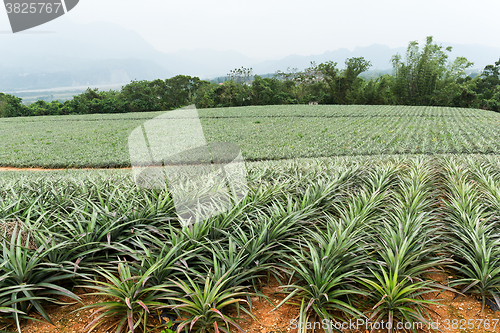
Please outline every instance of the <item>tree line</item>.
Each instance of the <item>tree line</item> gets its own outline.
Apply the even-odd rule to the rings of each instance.
[[[405,55],[396,54],[392,58],[393,73],[366,80],[359,75],[371,68],[371,63],[362,57],[354,57],[346,60],[344,68],[340,69],[336,62],[329,61],[318,64],[312,63],[306,70],[289,69],[283,72],[279,70],[273,77],[263,77],[252,74],[251,68],[243,68],[232,70],[228,75],[227,80],[221,83],[210,82],[194,77],[180,75],[164,80],[159,79],[152,81],[133,81],[118,91],[100,91],[91,88],[63,103],[59,101],[48,102],[41,100],[29,105],[23,105],[20,98],[7,94],[0,93],[0,117],[135,112],[171,110],[195,103],[198,108],[228,107],[235,106],[320,103],[326,104],[399,105],[440,106],[478,108],[500,112],[500,59],[493,65],[486,66],[481,74],[473,77],[467,75],[466,70],[474,65],[464,57],[458,57],[453,61],[449,61],[448,54],[452,48],[435,44],[432,37],[428,37],[425,44],[421,49],[416,41],[410,42]]]

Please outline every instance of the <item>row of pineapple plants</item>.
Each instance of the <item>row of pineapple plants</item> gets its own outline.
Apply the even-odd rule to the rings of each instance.
[[[91,331],[100,326],[119,332],[148,332],[155,329],[157,315],[169,314],[176,318],[175,330],[190,332],[225,332],[241,330],[239,317],[253,318],[251,296],[267,297],[260,292],[264,283],[272,275],[280,281],[285,298],[278,306],[287,303],[297,304],[301,331],[307,331],[307,323],[321,321],[336,323],[355,318],[373,322],[383,321],[395,328],[398,323],[430,323],[433,303],[439,303],[438,293],[447,289],[459,294],[476,293],[484,303],[492,300],[499,303],[498,209],[500,205],[500,168],[495,159],[477,161],[460,158],[401,157],[385,161],[352,159],[295,163],[261,163],[249,167],[249,193],[229,211],[184,228],[176,216],[174,203],[167,190],[137,189],[129,175],[97,174],[71,178],[47,177],[17,177],[1,179],[0,210],[3,232],[0,266],[0,329],[22,332],[24,323],[36,312],[50,322],[45,305],[61,304],[63,299],[81,300],[75,288],[106,297],[106,301],[84,307],[97,309],[85,330]],[[431,279],[430,273],[447,270],[454,278],[444,286]],[[336,331],[333,324],[325,330]]]

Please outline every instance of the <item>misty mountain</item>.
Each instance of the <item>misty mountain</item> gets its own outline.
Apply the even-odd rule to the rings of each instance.
[[[255,73],[273,73],[278,70],[285,71],[289,68],[297,68],[301,70],[310,66],[310,63],[314,61],[318,64],[323,62],[330,61],[337,62],[339,68],[343,68],[346,59],[353,57],[363,57],[372,63],[371,71],[379,72],[387,72],[387,70],[392,68],[391,59],[393,55],[400,54],[403,58],[406,53],[406,47],[392,48],[388,46],[377,44],[363,47],[356,47],[353,51],[343,48],[334,51],[330,51],[317,55],[304,56],[292,55],[279,60],[267,61],[256,64],[252,67]],[[442,42],[435,42],[442,47],[452,46],[452,51],[449,55],[449,60],[453,61],[457,57],[462,56],[466,57],[469,61],[474,62],[474,69],[481,70],[487,65],[492,64],[500,59],[500,48],[480,45],[465,45]],[[420,45],[421,48],[425,45]]]
[[[338,68],[343,68],[345,59],[352,57],[363,57],[373,63],[370,69],[375,73],[387,72],[391,67],[390,58],[397,53],[404,55],[407,47],[391,48],[384,45],[374,44],[369,46],[357,47],[353,50],[343,48],[310,56],[291,55],[281,59],[263,61],[251,58],[235,51],[217,51],[209,49],[182,50],[170,53],[164,53],[157,50],[138,33],[110,23],[77,24],[64,17],[44,25],[44,31],[0,35],[0,91],[11,92],[15,91],[116,84],[125,84],[135,79],[142,80],[164,79],[180,74],[195,76],[206,79],[227,75],[231,69],[243,67],[252,67],[255,74],[275,73],[277,70],[286,71],[288,67],[301,70],[309,66],[312,61],[319,63],[331,60],[338,63]],[[453,46],[453,51],[449,59],[459,56],[464,56],[475,63],[474,68],[481,69],[488,64],[492,64],[500,58],[500,48],[477,45],[466,45],[438,42],[444,46]]]
[[[0,35],[0,91],[10,91],[45,89],[57,87],[63,88],[86,85],[93,86],[106,84],[127,83],[131,80],[153,80],[159,78],[164,79],[180,74],[195,76],[206,78],[228,73],[232,69],[243,66],[248,66],[257,61],[234,51],[217,51],[209,49],[188,51],[183,50],[167,54],[157,50],[136,32],[124,29],[117,25],[108,23],[77,24],[64,17],[44,25],[44,29],[56,32],[5,34]]]
[[[29,90],[104,84],[126,83],[133,79],[144,79],[151,80],[160,77],[168,77],[173,74],[155,61],[155,57],[161,57],[162,53],[157,51],[138,34],[132,31],[128,31],[112,24],[102,23],[96,23],[89,25],[80,25],[71,22],[65,18],[61,18],[62,23],[56,20],[43,27],[49,30],[54,30],[58,33],[32,33],[4,34],[0,35],[0,91]]]
[[[401,48],[393,49],[384,45],[375,44],[365,47],[357,47],[352,51],[345,48],[338,49],[334,51],[330,51],[317,55],[304,56],[292,55],[279,60],[267,61],[257,64],[252,67],[255,73],[270,73],[275,72],[278,70],[285,71],[289,68],[297,68],[300,70],[309,67],[311,62],[316,62],[317,64],[328,61],[338,62],[338,68],[343,68],[345,60],[352,57],[362,57],[372,62],[372,69],[384,70],[390,68],[391,68],[390,60],[393,54],[404,52],[405,48]]]
[[[250,67],[257,61],[236,51],[218,51],[210,49],[197,49],[193,50],[181,50],[176,52],[165,54],[166,64],[171,64],[174,66],[168,69],[176,74],[180,74],[193,76],[197,76],[204,79],[212,78],[216,76],[226,75],[232,70],[236,68],[246,67]]]

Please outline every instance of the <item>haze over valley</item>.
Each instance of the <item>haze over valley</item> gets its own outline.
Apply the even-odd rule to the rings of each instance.
[[[232,69],[243,67],[252,68],[255,74],[267,74],[294,68],[301,70],[309,66],[311,61],[319,63],[331,60],[338,63],[342,69],[345,59],[352,57],[363,57],[372,63],[370,70],[375,73],[391,69],[390,58],[397,53],[404,55],[406,46],[392,48],[375,42],[368,46],[358,46],[353,49],[339,48],[319,54],[303,55],[292,54],[278,59],[249,57],[239,52],[230,50],[222,51],[209,48],[197,49],[185,49],[169,53],[160,52],[135,31],[125,29],[113,23],[95,22],[85,24],[77,23],[65,18],[61,18],[44,26],[44,31],[37,33],[2,34],[0,41],[1,48],[0,59],[0,91],[13,93],[29,91],[54,90],[84,90],[84,87],[115,88],[134,80],[145,80],[164,79],[180,74],[209,79],[225,75]],[[458,44],[436,41],[444,46],[452,46],[451,60],[457,56],[464,56],[470,61],[474,62],[473,71],[480,71],[488,64],[494,63],[500,57],[500,48],[491,46]],[[421,45],[426,37],[422,36]]]

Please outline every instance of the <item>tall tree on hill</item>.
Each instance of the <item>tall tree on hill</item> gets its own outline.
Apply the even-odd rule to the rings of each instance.
[[[168,96],[168,100],[167,109],[174,109],[193,104],[196,92],[201,86],[209,84],[209,81],[200,80],[200,78],[183,75],[178,75],[174,77],[165,80]]]
[[[500,113],[500,59],[493,65],[487,65],[484,69],[481,75],[473,79],[474,84],[473,88],[474,92],[478,94],[478,102],[476,107],[495,111]]]
[[[253,69],[251,68],[246,68],[242,66],[241,68],[237,68],[230,71],[227,75],[229,79],[237,83],[244,84],[249,83],[251,80]]]
[[[22,99],[9,94],[0,93],[0,117],[11,117],[24,116],[29,115],[28,110],[26,106],[22,104]]]
[[[482,98],[487,100],[492,98],[500,84],[500,59],[493,65],[487,65],[478,79],[477,86],[477,92],[480,94]]]
[[[474,85],[472,82],[472,78],[467,76],[466,69],[473,66],[473,63],[469,61],[464,57],[457,57],[448,67],[440,85],[440,87],[434,94],[432,98],[432,104],[442,106],[472,107],[477,99],[477,94],[473,90]]]
[[[394,93],[397,99],[397,104],[422,105],[431,105],[433,101],[433,95],[442,88],[446,77],[448,54],[453,49],[450,47],[443,49],[443,46],[433,43],[433,36],[428,36],[423,50],[419,49],[418,42],[414,41],[409,43],[404,61],[398,53],[391,58],[396,79],[394,86]]]
[[[127,106],[129,112],[159,111],[163,110],[162,100],[159,94],[159,88],[156,81],[151,82],[144,80],[138,81],[134,80],[123,87],[120,94],[120,98],[124,101]]]
[[[340,82],[339,87],[339,98],[342,104],[351,104],[355,101],[361,87],[363,79],[359,77],[360,74],[368,70],[369,67],[371,67],[371,62],[364,59],[364,57],[354,57],[352,58],[348,58],[345,62],[346,67],[343,72]]]
[[[342,71],[337,68],[337,63],[330,61],[314,66],[313,71],[317,73],[319,78],[326,83],[329,89],[331,98],[328,102],[334,104],[350,104],[354,102],[364,80],[358,76],[365,71],[371,66],[371,62],[364,59],[364,57],[354,57],[352,58],[348,58],[345,62],[346,67]]]

